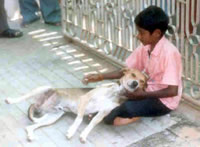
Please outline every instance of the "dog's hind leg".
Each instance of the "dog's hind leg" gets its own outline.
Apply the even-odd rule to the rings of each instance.
[[[33,141],[35,139],[34,130],[35,130],[41,127],[50,125],[54,123],[60,118],[62,117],[65,112],[61,111],[56,113],[52,113],[46,114],[48,115],[44,118],[46,119],[42,119],[41,122],[38,122],[32,125],[26,127],[25,129],[27,133],[27,137],[28,141]]]
[[[5,101],[7,104],[12,104],[20,102],[33,97],[38,96],[46,91],[51,90],[49,89],[53,89],[49,86],[44,86],[37,88],[32,90],[32,91],[28,93],[23,96],[16,98],[6,98]]]
[[[90,132],[96,125],[102,121],[105,116],[109,114],[110,111],[100,111],[102,112],[98,112],[94,117],[89,124],[82,132],[80,136],[80,141],[83,143],[85,143],[87,139],[87,137]]]

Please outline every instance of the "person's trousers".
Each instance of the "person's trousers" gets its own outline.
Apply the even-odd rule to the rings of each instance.
[[[104,118],[104,122],[107,124],[113,124],[115,118],[118,117],[126,118],[141,117],[152,117],[161,116],[170,113],[171,111],[168,107],[163,104],[158,98],[148,98],[150,99],[138,100],[128,100],[123,103],[119,106],[112,110],[110,114]]]
[[[0,0],[0,33],[8,29],[9,28],[7,20],[7,17],[4,5],[4,0]]]
[[[23,22],[24,22],[28,23],[33,21],[34,20],[39,19],[38,15],[35,14],[39,11],[41,11],[42,16],[45,22],[52,23],[60,22],[61,20],[61,13],[60,6],[58,0],[40,0],[40,9],[39,7],[36,1],[37,0],[19,0],[20,10],[21,14],[23,17]]]

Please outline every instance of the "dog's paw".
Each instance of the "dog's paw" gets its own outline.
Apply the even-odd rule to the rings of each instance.
[[[34,134],[32,129],[28,127],[24,130],[26,130],[27,136],[27,140],[30,142],[34,141],[36,138]]]
[[[66,135],[67,139],[71,139],[74,133],[69,131],[68,130]]]
[[[79,138],[81,143],[86,143],[87,140],[85,136],[81,135],[80,134],[80,138]]]
[[[27,138],[28,141],[31,142],[37,139],[35,137],[34,135],[28,135]]]
[[[71,135],[71,134],[67,132],[66,136],[68,140],[69,139],[70,140],[71,139],[73,135]]]
[[[66,136],[68,139],[71,139],[73,135],[74,135],[76,131],[76,127],[72,125],[68,130]]]
[[[5,103],[10,104],[12,104],[12,99],[10,98],[6,98],[5,101]]]

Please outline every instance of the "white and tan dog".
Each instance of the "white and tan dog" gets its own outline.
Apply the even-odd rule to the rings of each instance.
[[[82,121],[84,115],[88,115],[90,114],[97,113],[93,118],[88,125],[82,132],[80,136],[81,142],[85,142],[89,133],[98,123],[102,121],[104,117],[110,113],[112,109],[113,109],[119,105],[121,100],[126,99],[123,95],[126,90],[132,92],[139,88],[144,88],[146,84],[146,80],[147,80],[146,76],[137,70],[128,70],[124,70],[124,76],[120,80],[120,84],[114,84],[111,86],[104,86],[96,88],[91,90],[82,88],[83,89],[61,89],[49,87],[42,87],[35,89],[29,93],[21,97],[17,98],[8,98],[4,101],[9,104],[17,103],[32,97],[35,98],[35,103],[30,106],[28,112],[28,116],[30,120],[34,122],[34,124],[26,127],[27,136],[29,141],[33,141],[35,137],[34,134],[34,130],[40,127],[50,125],[58,120],[62,116],[67,112],[72,112],[78,115],[77,116],[73,124],[69,128],[66,135],[69,140],[75,133]]]

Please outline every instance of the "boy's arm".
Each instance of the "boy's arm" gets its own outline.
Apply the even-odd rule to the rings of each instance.
[[[93,74],[85,76],[82,81],[84,84],[87,84],[91,82],[96,82],[104,80],[114,79],[118,79],[122,77],[123,75],[123,70],[121,70],[123,69],[119,70],[107,73],[101,74]]]
[[[107,73],[102,74],[102,78],[105,80],[116,79],[120,79],[124,74],[123,75],[123,70],[121,70],[123,69],[119,70]]]
[[[154,98],[161,98],[172,97],[178,95],[178,86],[171,85],[170,84],[167,88],[156,91],[147,92],[142,90],[143,89],[138,89],[138,90],[132,93],[128,92],[127,91],[126,96],[130,99],[134,99],[132,100],[137,99],[137,100],[139,99]]]

